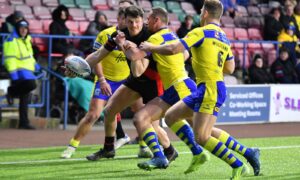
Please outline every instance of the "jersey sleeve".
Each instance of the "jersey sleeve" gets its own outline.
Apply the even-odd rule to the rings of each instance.
[[[157,36],[151,36],[147,41],[147,42],[157,45],[159,45],[161,42],[160,38]]]
[[[231,48],[229,48],[228,54],[226,60],[226,61],[231,60],[235,59],[234,58]]]
[[[98,34],[96,40],[94,41],[93,48],[94,50],[98,50],[107,40],[107,33],[106,35],[104,31],[102,31],[102,32]]]
[[[184,38],[180,39],[180,41],[187,50],[193,46],[200,46],[204,40],[204,33],[202,29],[201,28],[197,28],[193,30],[188,33]]]

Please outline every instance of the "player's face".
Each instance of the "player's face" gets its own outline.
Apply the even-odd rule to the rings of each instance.
[[[155,26],[157,19],[156,17],[151,14],[148,16],[148,21],[147,22],[148,26],[148,30],[152,32],[155,32]]]
[[[143,18],[141,17],[134,18],[134,17],[127,16],[126,19],[126,25],[128,29],[130,35],[133,36],[134,36],[140,33],[142,29],[143,25]]]
[[[126,24],[125,17],[126,16],[122,15],[117,18],[118,23],[118,27],[119,29],[123,29],[126,28]]]

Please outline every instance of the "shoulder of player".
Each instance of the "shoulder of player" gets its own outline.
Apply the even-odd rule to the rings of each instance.
[[[106,35],[110,35],[114,33],[115,31],[116,33],[117,28],[114,26],[107,28],[98,33],[98,36]]]
[[[162,29],[150,35],[151,36],[147,39],[149,40],[153,39],[154,40],[161,40],[165,39],[162,37],[167,34],[172,34],[177,38],[178,38],[176,34],[177,33],[172,32],[170,29],[166,28]]]

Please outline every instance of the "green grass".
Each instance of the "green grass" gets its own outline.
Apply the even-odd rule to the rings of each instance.
[[[117,155],[115,159],[105,159],[94,162],[85,161],[85,156],[94,152],[100,148],[96,145],[79,147],[76,154],[72,160],[63,160],[58,158],[65,147],[34,148],[28,149],[12,149],[0,150],[0,179],[92,179],[158,179],[176,179],[180,180],[187,179],[228,179],[231,175],[231,169],[227,164],[212,156],[211,161],[203,165],[200,170],[194,173],[187,175],[183,173],[189,165],[191,159],[191,155],[185,145],[181,142],[172,142],[177,150],[181,153],[178,159],[174,162],[165,170],[144,171],[137,168],[137,163],[147,159],[139,159],[135,157],[138,150],[138,145],[127,145],[117,151]],[[251,174],[244,179],[300,179],[300,137],[283,137],[281,138],[269,138],[243,139],[239,141],[248,146],[253,146],[261,148],[262,175],[257,177],[253,177],[251,168]],[[271,148],[276,146],[282,146],[278,148]]]

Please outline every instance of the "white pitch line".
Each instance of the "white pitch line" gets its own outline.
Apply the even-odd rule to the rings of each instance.
[[[70,159],[55,159],[45,160],[27,161],[20,161],[4,162],[0,162],[0,165],[4,165],[21,164],[29,164],[46,163],[60,162],[75,161],[86,161],[86,158],[74,158]],[[277,146],[265,147],[261,147],[258,149],[263,150],[268,150],[281,149],[285,149],[300,148],[300,145],[296,145],[294,146]],[[128,155],[124,156],[117,156],[113,159],[122,159],[131,158],[135,158],[138,156],[136,155]],[[181,152],[178,154],[191,154],[191,152]]]

